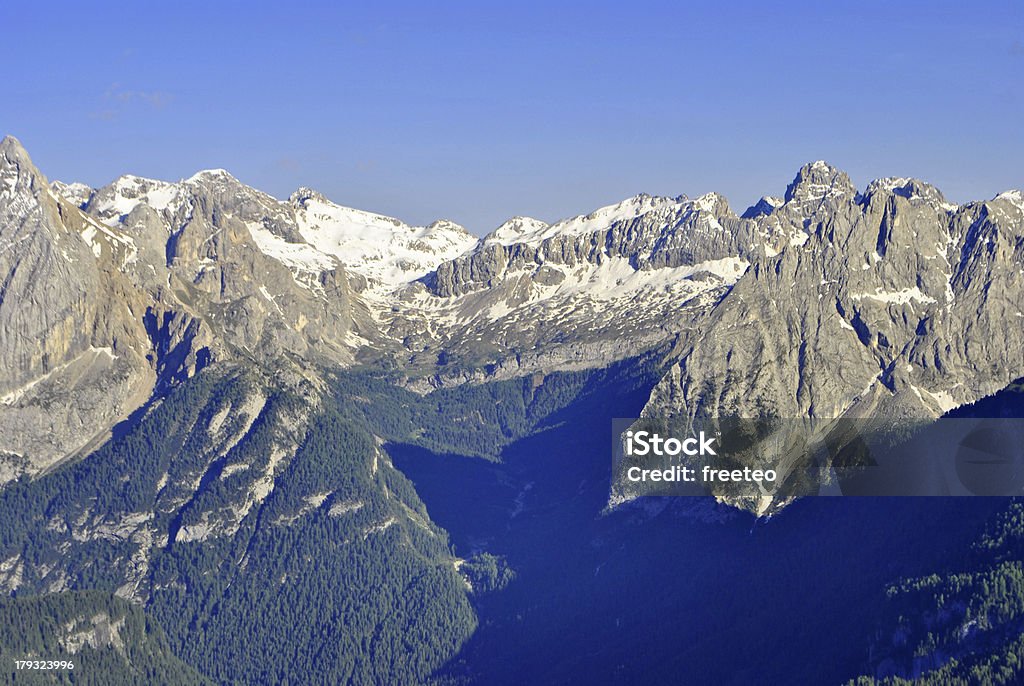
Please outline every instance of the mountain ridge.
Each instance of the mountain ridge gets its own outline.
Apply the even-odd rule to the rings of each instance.
[[[304,186],[283,201],[247,186],[224,170],[204,170],[174,184],[126,175],[85,195],[81,184],[47,183],[16,139],[7,137],[1,204],[8,215],[0,239],[12,246],[25,216],[37,216],[25,236],[48,236],[75,246],[74,259],[43,245],[12,261],[0,252],[0,267],[16,276],[44,255],[56,271],[75,269],[61,283],[84,284],[93,308],[67,319],[79,342],[56,355],[46,351],[59,327],[47,317],[60,303],[41,307],[15,289],[5,289],[0,315],[20,317],[22,334],[0,351],[11,358],[0,425],[37,417],[41,398],[59,388],[65,363],[89,350],[108,350],[132,375],[123,405],[83,423],[62,409],[67,422],[103,426],[218,361],[271,366],[316,385],[330,367],[364,367],[396,374],[407,387],[423,391],[447,385],[601,367],[643,352],[661,350],[670,366],[644,413],[691,417],[757,413],[812,418],[883,412],[910,418],[934,417],[1004,386],[1020,374],[1014,352],[1021,343],[1011,324],[1024,315],[1024,286],[1014,265],[1021,261],[1024,194],[1008,190],[989,200],[955,205],[931,184],[903,176],[875,179],[860,192],[846,173],[821,160],[802,165],[782,197],[766,196],[738,216],[723,195],[657,197],[643,194],[550,224],[526,217],[513,218],[479,239],[445,219],[420,228],[383,215],[345,207]],[[47,464],[87,442],[81,430],[60,429],[51,435],[71,434],[36,461],[24,440],[2,445],[8,478]],[[117,300],[128,302],[128,314],[106,314]],[[104,326],[133,333],[96,335]]]

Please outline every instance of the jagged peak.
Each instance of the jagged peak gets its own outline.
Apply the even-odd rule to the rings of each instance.
[[[873,180],[868,184],[867,191],[882,189],[885,190],[892,190],[905,187],[916,180],[911,177],[897,177],[885,177]]]
[[[28,153],[20,141],[20,140],[11,135],[6,135],[0,142],[0,153],[9,159],[13,159],[18,158],[30,161]]]
[[[551,224],[551,229],[600,220],[612,222],[635,218],[657,209],[681,204],[686,201],[686,196],[681,196],[674,198],[662,196],[656,196],[645,193],[640,193],[614,204],[601,207],[586,215],[581,215],[565,219]]]
[[[65,182],[59,179],[51,181],[51,186],[55,188],[77,190],[95,190],[90,186],[83,182],[76,181],[70,182]]]
[[[766,195],[760,198],[758,202],[746,209],[741,216],[743,219],[754,219],[758,217],[771,215],[776,209],[786,203],[783,199],[776,196]]]
[[[91,191],[83,203],[83,209],[100,217],[110,225],[129,214],[139,203],[144,203],[157,211],[161,211],[173,205],[181,193],[182,185],[132,174],[123,174],[105,186]],[[71,199],[66,192],[63,197]]]
[[[726,198],[722,194],[715,192],[709,192],[698,197],[692,201],[692,205],[696,209],[718,215],[732,215],[733,212]]]
[[[80,182],[72,182],[68,183],[58,180],[54,180],[50,185],[52,191],[80,208],[84,206],[95,191],[96,190],[87,184]]]
[[[49,191],[49,184],[45,177],[34,165],[27,151],[18,139],[10,135],[6,135],[0,143],[0,169],[4,170],[0,178],[0,188],[13,187],[20,184],[29,189],[45,188]]]
[[[200,170],[184,181],[196,183],[206,181],[221,181],[238,182],[238,180],[226,170],[221,168]]]
[[[123,174],[115,179],[110,185],[117,190],[128,189],[167,187],[175,185],[173,183],[157,179],[131,174]]]
[[[687,200],[686,196],[671,197],[654,195],[643,192],[630,197],[622,201],[613,207],[620,207],[635,206],[645,211],[649,208],[672,204],[678,204]],[[709,193],[706,196],[718,195],[714,193]]]
[[[1005,200],[1024,212],[1024,191],[1017,189],[1011,189],[998,194],[992,200]]]
[[[302,206],[310,200],[314,200],[320,202],[333,204],[323,194],[316,190],[305,186],[299,186],[289,197],[289,202],[294,205]]]
[[[804,164],[801,166],[796,175],[794,181],[826,178],[830,179],[840,175],[845,175],[845,172],[824,160],[818,160]]]
[[[944,196],[939,189],[932,185],[912,177],[884,177],[870,182],[865,191],[865,196],[869,197],[878,193],[889,193],[912,200],[925,200],[947,210],[956,209],[956,205],[947,202]]]
[[[792,183],[787,187],[785,198],[786,203],[793,202],[820,201],[826,197],[842,195],[849,195],[856,196],[857,192],[856,188],[846,173],[823,160],[819,160],[803,165],[797,173]]]
[[[687,197],[683,194],[674,198],[640,193],[614,204],[601,207],[587,214],[569,217],[550,224],[528,216],[514,216],[484,237],[483,243],[501,243],[507,245],[518,243],[538,244],[544,240],[558,236],[574,236],[605,229],[614,224],[625,221],[630,221],[654,211],[683,206],[690,208]],[[723,202],[727,211],[728,205],[723,196],[716,194],[707,194],[706,201]]]

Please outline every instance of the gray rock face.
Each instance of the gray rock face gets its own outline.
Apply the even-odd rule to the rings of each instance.
[[[542,235],[535,240],[508,243],[486,238],[470,253],[440,265],[428,281],[432,291],[442,297],[456,296],[489,287],[508,273],[525,268],[540,270],[541,265],[559,265],[573,267],[581,263],[598,264],[609,258],[620,257],[627,259],[636,269],[652,269],[693,265],[707,261],[746,255],[753,246],[756,224],[736,217],[722,196],[710,194],[695,201],[639,196],[632,202],[654,201],[651,208],[635,216],[613,219],[609,224],[592,229],[587,227],[589,216],[566,221],[568,231]],[[585,229],[579,232],[573,223]]]
[[[332,256],[316,253],[313,260],[303,259],[316,251],[301,238],[290,206],[244,185],[223,170],[204,171],[177,185],[126,176],[94,193],[85,211],[121,228],[135,239],[145,253],[131,273],[138,286],[202,315],[203,323],[221,343],[265,362],[285,353],[342,364],[351,363],[352,352],[345,339],[361,314],[352,306],[350,277]]]
[[[0,377],[0,479],[5,480],[28,466],[38,470],[78,450],[143,401],[155,380],[145,356],[149,343],[141,319],[146,307],[120,269],[135,254],[131,241],[87,218],[67,201],[55,195],[16,139],[6,137],[0,145],[0,272],[4,275],[0,296],[0,358],[4,372]]]
[[[354,323],[349,287],[344,270],[335,262],[324,262],[319,269],[290,269],[285,263],[266,254],[257,243],[252,232],[262,230],[268,234],[267,239],[283,247],[304,245],[288,207],[243,185],[225,172],[201,174],[182,186],[182,202],[168,222],[170,233],[166,246],[167,267],[188,288],[188,294],[178,294],[183,299],[193,299],[198,310],[217,313],[212,325],[226,342],[269,360],[287,350],[308,357],[321,357],[344,365],[351,361],[352,355],[342,343]]]
[[[856,193],[844,175],[820,163],[803,168],[786,194],[787,202],[761,221],[778,221],[778,231],[794,236],[778,253],[754,257],[750,268],[700,325],[677,346],[678,361],[654,391],[643,415],[650,417],[764,417],[829,419],[838,417],[867,416],[926,420],[996,391],[1021,375],[1024,356],[1024,276],[1021,269],[1024,241],[1024,213],[1011,194],[957,208],[949,204],[935,188],[911,179],[884,179],[871,183],[863,196]],[[778,464],[785,456],[764,454],[764,462]]]
[[[240,359],[281,368],[283,359],[294,358],[302,364],[349,364],[353,356],[347,337],[355,319],[345,272],[327,255],[309,270],[270,255],[256,243],[255,234],[287,252],[298,234],[288,206],[244,186],[224,172],[204,173],[178,185],[126,176],[90,194],[84,212],[54,191],[16,140],[7,137],[0,146],[0,269],[5,276],[0,298],[0,355],[5,373],[0,377],[0,482],[43,469],[100,441],[113,425],[153,397],[214,361]]]
[[[477,378],[481,375],[509,376],[537,371],[598,366],[664,345],[695,321],[744,272],[749,251],[762,249],[761,226],[736,217],[723,197],[711,193],[694,201],[641,195],[591,213],[549,225],[525,217],[514,218],[481,240],[473,250],[441,264],[423,281],[425,288],[402,293],[403,303],[396,315],[384,318],[387,330],[401,336],[414,364],[442,357],[439,380]],[[424,322],[418,312],[437,312],[431,322]]]

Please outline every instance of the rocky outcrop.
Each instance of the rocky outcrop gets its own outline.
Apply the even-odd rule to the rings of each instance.
[[[38,471],[83,448],[143,402],[154,384],[154,375],[146,356],[150,344],[142,320],[147,304],[121,270],[138,255],[131,239],[90,219],[66,200],[54,194],[19,142],[9,137],[0,142],[0,274],[4,275],[0,298],[0,358],[5,373],[0,377],[0,479],[5,480],[25,470]]]
[[[885,416],[890,420],[927,420],[1000,389],[1020,376],[1024,337],[1024,275],[1021,270],[1024,242],[1024,214],[1011,195],[959,207],[948,204],[936,188],[911,179],[885,179],[872,183],[862,196],[855,191],[845,175],[820,162],[804,167],[786,193],[787,202],[761,219],[792,238],[778,253],[755,257],[748,271],[702,323],[677,345],[678,361],[654,391],[643,415],[650,417],[762,417],[828,419],[839,417]],[[771,465],[784,459],[767,451],[758,458]]]
[[[624,258],[636,269],[672,268],[732,257],[744,257],[753,246],[757,224],[737,218],[723,196],[710,193],[694,201],[638,196],[615,207],[628,203],[635,207],[635,214],[614,213],[609,224],[604,224],[590,215],[574,218],[529,234],[518,233],[503,226],[480,242],[476,249],[456,259],[441,264],[426,282],[434,293],[441,297],[457,296],[493,286],[507,274],[527,268],[535,270],[540,278],[544,278],[543,266],[561,266],[572,268],[580,264],[599,265],[611,258]]]
[[[244,360],[281,369],[284,358],[302,365],[346,365],[353,360],[350,334],[360,316],[367,328],[368,314],[352,305],[347,275],[334,258],[320,254],[312,264],[289,262],[288,255],[311,248],[302,241],[289,207],[245,186],[224,172],[205,172],[177,185],[126,176],[89,194],[80,211],[81,189],[47,182],[17,140],[8,137],[0,145],[0,346],[0,484],[23,473],[36,473],[97,444],[127,415],[216,360]],[[71,200],[53,191],[71,192]]]

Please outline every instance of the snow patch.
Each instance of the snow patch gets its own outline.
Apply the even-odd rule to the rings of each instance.
[[[317,290],[319,277],[323,272],[332,270],[337,266],[331,256],[320,251],[307,243],[292,243],[275,234],[258,222],[248,222],[247,226],[254,241],[261,252],[280,262],[290,270],[296,283],[306,289]],[[273,298],[265,292],[265,296],[273,302]]]
[[[995,198],[995,200],[1005,200],[1024,212],[1024,193],[1020,190],[1010,190],[999,194]]]
[[[697,210],[712,206],[717,194],[708,194],[691,203],[683,203],[675,199],[641,194],[616,204],[602,207],[586,215],[581,215],[562,220],[550,225],[531,219],[529,225],[523,222],[522,230],[515,234],[507,221],[495,233],[503,230],[503,236],[496,241],[506,245],[519,243],[536,246],[545,240],[557,236],[579,236],[606,229],[614,223],[631,220],[653,211],[679,207],[689,204]],[[698,201],[702,202],[702,207],[695,206]]]
[[[907,288],[897,291],[883,291],[880,286],[874,293],[862,293],[852,294],[852,299],[856,300],[867,299],[885,303],[898,304],[905,304],[915,301],[926,304],[935,303],[935,299],[923,293],[917,286],[911,288]]]
[[[441,263],[455,258],[477,245],[477,239],[453,222],[439,221],[425,227],[409,226],[396,219],[337,205],[316,194],[309,193],[300,201],[296,201],[296,217],[300,233],[307,242],[322,254],[334,255],[352,272],[363,275],[370,281],[371,291],[389,291],[400,285],[414,281],[431,272]]]

